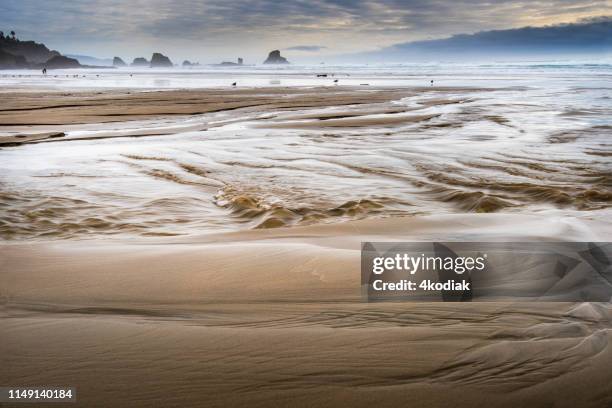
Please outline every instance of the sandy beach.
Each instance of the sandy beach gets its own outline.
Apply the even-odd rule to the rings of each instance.
[[[0,407],[41,406],[99,408],[612,408],[612,0],[487,1],[305,0],[80,0],[0,0],[0,349]]]
[[[338,406],[602,407],[612,404],[612,309],[608,303],[532,302],[438,303],[366,303],[362,297],[359,276],[361,241],[611,241],[609,145],[602,142],[603,129],[590,127],[574,132],[546,128],[541,142],[516,140],[530,123],[517,123],[517,107],[504,107],[505,116],[491,114],[494,103],[474,101],[496,91],[487,88],[281,87],[267,88],[151,91],[25,91],[5,93],[0,104],[0,154],[3,164],[0,263],[2,385],[69,385],[77,388],[78,405],[93,407],[118,406],[297,406]],[[508,140],[489,141],[483,133],[508,132]],[[456,128],[461,142],[435,139],[450,132]],[[480,136],[467,128],[477,121],[486,126]],[[470,134],[471,148],[463,150],[462,127]]]
[[[612,310],[608,304],[541,302],[500,302],[465,304],[423,303],[364,303],[360,294],[358,274],[360,240],[412,240],[472,236],[496,238],[492,231],[504,229],[504,236],[538,241],[540,234],[578,240],[599,230],[601,239],[610,239],[608,223],[520,216],[468,215],[383,221],[360,221],[336,225],[217,234],[188,239],[166,238],[150,241],[70,242],[11,244],[1,247],[3,316],[2,321],[3,384],[69,384],[78,388],[78,402],[87,406],[194,406],[278,406],[354,406],[414,404],[421,406],[519,406],[581,406],[598,407],[610,404]]]

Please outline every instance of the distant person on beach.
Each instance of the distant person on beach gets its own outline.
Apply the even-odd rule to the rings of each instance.
[[[434,80],[431,80],[430,83],[432,87],[434,84]]]
[[[47,74],[47,70],[48,69],[44,68],[42,70],[43,75],[46,75]]]

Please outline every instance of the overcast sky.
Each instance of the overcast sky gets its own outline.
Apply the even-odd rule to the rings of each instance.
[[[261,63],[269,50],[278,49],[293,61],[308,60],[333,55],[373,50],[408,41],[440,38],[459,33],[472,33],[484,30],[546,25],[573,22],[586,18],[612,15],[611,0],[572,1],[568,0],[385,0],[379,1],[361,0],[174,0],[0,0],[0,31],[15,30],[21,39],[34,39],[66,54],[82,54],[103,57],[121,56],[128,61],[137,56],[149,57],[154,50],[169,55],[176,63],[186,58],[207,63],[244,57],[246,62]]]

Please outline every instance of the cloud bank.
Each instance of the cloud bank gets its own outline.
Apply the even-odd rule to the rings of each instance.
[[[612,17],[585,20],[579,23],[558,25],[543,27],[525,27],[517,29],[485,31],[469,35],[465,34],[455,35],[445,39],[402,43],[384,48],[378,51],[345,56],[347,60],[366,60],[374,62],[402,62],[449,59],[455,61],[498,58],[507,59],[533,57],[597,55],[602,56],[612,56]]]
[[[294,46],[286,48],[287,49],[285,50],[294,51],[315,52],[323,50],[327,48],[326,46],[312,45],[303,45],[299,46]]]
[[[321,56],[369,51],[399,43],[443,38],[459,33],[475,33],[481,31],[574,22],[580,19],[610,14],[609,0],[285,0],[84,0],[75,1],[54,0],[1,0],[0,5],[1,31],[15,30],[21,38],[41,40],[52,48],[68,53],[94,55],[102,57],[117,55],[130,59],[134,56],[148,55],[153,51],[165,51],[175,60],[187,58],[211,62],[241,56],[258,63],[271,49],[286,49],[297,56],[318,52]],[[317,50],[300,49],[294,44],[326,44]]]

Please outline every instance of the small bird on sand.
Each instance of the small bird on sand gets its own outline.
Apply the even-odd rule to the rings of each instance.
[[[232,85],[233,86],[235,87],[237,84],[237,82],[233,82]]]
[[[337,83],[338,83],[338,81],[340,80],[336,79],[332,82]]]

